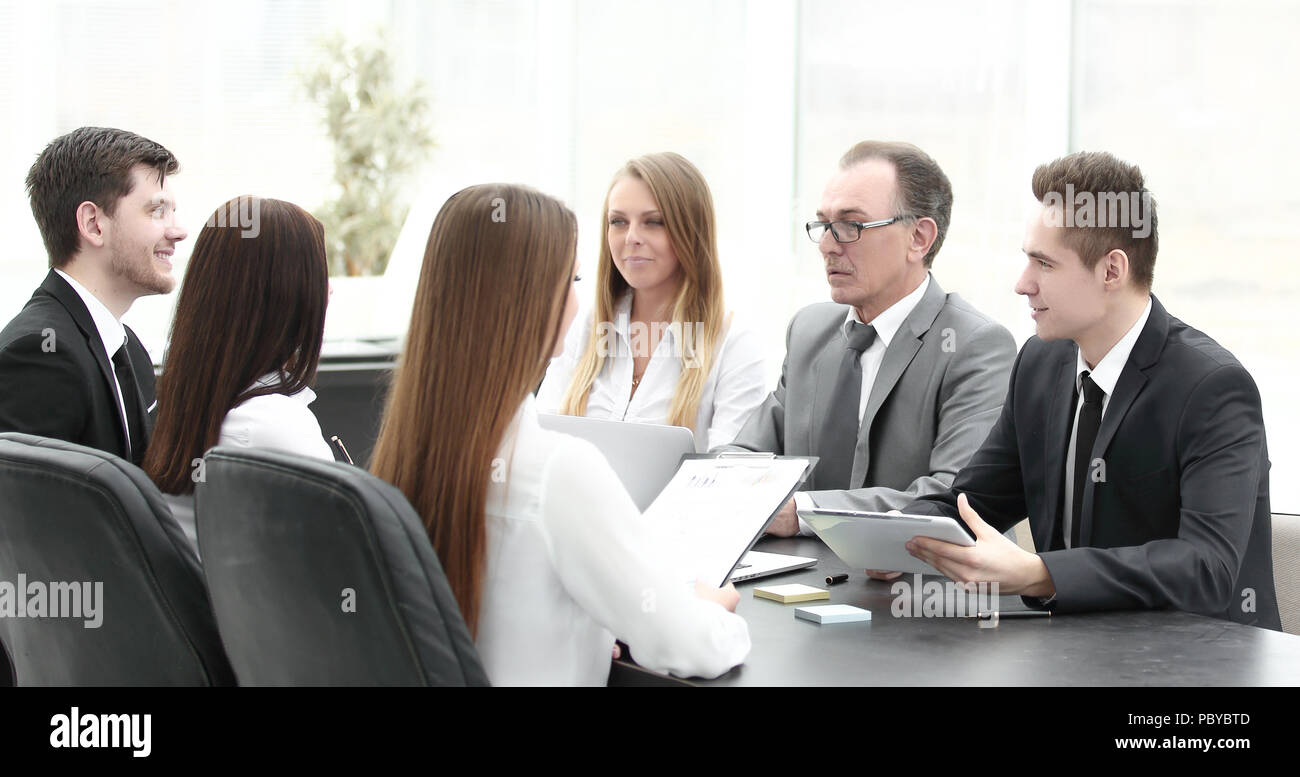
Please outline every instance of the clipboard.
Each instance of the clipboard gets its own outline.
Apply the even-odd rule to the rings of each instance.
[[[778,456],[770,453],[725,452],[716,454],[684,454],[672,478],[643,514],[669,563],[679,568],[685,580],[699,579],[714,587],[725,585],[732,573],[780,510],[806,480],[818,457]]]

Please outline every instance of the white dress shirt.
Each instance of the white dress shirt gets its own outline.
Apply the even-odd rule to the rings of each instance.
[[[1092,380],[1104,393],[1102,408],[1103,419],[1118,380],[1153,308],[1149,297],[1144,311],[1128,331],[1103,357],[1090,372],[1080,350],[1076,347],[1076,395],[1080,399],[1076,404],[1066,456],[1064,487],[1063,537],[1067,548],[1071,547],[1075,449],[1079,416],[1082,405],[1082,374],[1087,371]]]
[[[649,342],[649,331],[633,332],[630,322],[632,295],[628,292],[620,301],[607,339],[613,347],[591,387],[585,412],[586,417],[666,425],[682,367],[680,334],[672,328],[666,329],[649,361],[636,392],[632,394],[634,346]],[[701,396],[693,431],[697,452],[730,443],[768,393],[762,346],[756,333],[733,320],[722,340]],[[562,356],[553,359],[537,397],[541,412],[558,413],[592,331],[593,315],[586,313],[581,326],[571,327]]]
[[[864,350],[860,358],[862,377],[860,399],[858,407],[858,420],[861,425],[875,380],[887,349],[904,322],[924,296],[931,282],[929,273],[916,289],[879,314],[870,322],[862,322],[855,308],[849,306],[844,325],[846,330],[854,323],[868,323],[876,329],[876,337],[870,346]],[[807,493],[802,491],[795,494],[796,510],[807,510],[815,508],[815,503]],[[813,535],[811,529],[801,517],[798,521],[801,535]]]
[[[125,438],[127,442],[127,450],[131,450],[130,432],[120,385],[113,364],[113,355],[126,344],[125,327],[97,297],[69,275],[56,267],[55,272],[66,281],[82,300],[88,311],[100,336],[109,365],[109,373],[112,378]],[[154,408],[145,409],[146,414]]]
[[[311,389],[305,388],[295,395],[275,394],[257,396],[247,400],[229,411],[223,421],[218,444],[238,447],[273,449],[309,457],[333,461],[334,457],[330,448],[324,439],[317,419],[308,406],[315,400],[316,396]],[[269,374],[256,381],[254,386],[272,385],[277,379],[275,375]]]
[[[716,677],[744,660],[751,646],[746,621],[714,602],[699,598],[667,565],[659,565],[648,525],[599,451],[588,442],[539,427],[535,399],[527,397],[500,447],[503,477],[490,481],[486,514],[487,556],[476,643],[489,678],[494,685],[603,685],[607,682],[615,636],[627,643],[640,666],[681,676]]]

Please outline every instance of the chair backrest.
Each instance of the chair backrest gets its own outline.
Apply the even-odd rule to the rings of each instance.
[[[235,679],[224,655],[195,552],[168,511],[160,492],[139,468],[111,454],[71,443],[16,433],[0,434],[0,630],[19,685],[230,685]]]
[[[487,678],[455,599],[421,522],[400,490],[356,467],[265,450],[217,447],[205,455],[204,473],[196,488],[196,514],[200,551],[221,635],[239,682],[245,685],[487,685]]]
[[[1290,634],[1300,634],[1300,515],[1272,513],[1272,544],[1274,581],[1278,607],[1283,630]]]

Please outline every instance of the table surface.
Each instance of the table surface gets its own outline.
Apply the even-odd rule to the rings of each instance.
[[[1132,611],[1001,620],[995,628],[981,628],[978,619],[955,617],[950,599],[946,617],[895,617],[890,608],[898,597],[890,589],[895,583],[871,580],[860,570],[850,570],[817,538],[764,539],[754,549],[819,558],[817,566],[736,585],[741,597],[737,610],[749,623],[753,648],[745,663],[717,679],[681,681],[648,672],[627,661],[615,661],[610,684],[657,684],[665,682],[731,686],[1181,686],[1300,685],[1300,637],[1176,611]],[[871,622],[819,625],[793,617],[796,606],[846,603],[872,611]],[[830,591],[830,601],[783,604],[753,596],[754,586],[803,582]],[[1001,612],[1026,609],[1018,596],[1003,596],[998,604]],[[851,577],[842,584],[826,586],[826,575],[847,572]],[[945,578],[925,577],[924,582],[942,582]],[[913,576],[903,575],[911,587]]]

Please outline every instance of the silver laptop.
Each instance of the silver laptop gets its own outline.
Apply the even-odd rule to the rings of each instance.
[[[539,414],[539,422],[542,428],[575,436],[593,443],[605,457],[640,511],[644,512],[673,477],[683,454],[695,453],[693,433],[684,427],[626,422],[555,414]]]
[[[816,565],[817,559],[813,558],[762,552],[751,550],[743,557],[730,576],[729,580],[734,583],[806,568]]]
[[[683,455],[695,452],[693,433],[684,427],[626,422],[555,414],[539,414],[539,422],[542,428],[575,436],[593,443],[605,457],[640,511],[644,512],[674,476]],[[735,582],[773,575],[814,565],[817,559],[813,558],[749,551],[728,579]]]

